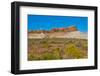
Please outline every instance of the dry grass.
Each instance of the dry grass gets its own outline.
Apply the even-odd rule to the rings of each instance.
[[[63,39],[59,38],[61,39],[55,38],[50,38],[52,39],[48,38],[44,38],[46,39],[28,39],[28,59],[29,61],[36,60],[47,60],[62,59],[80,59],[89,57],[87,55],[88,46],[87,41],[86,39],[67,39],[61,38]]]

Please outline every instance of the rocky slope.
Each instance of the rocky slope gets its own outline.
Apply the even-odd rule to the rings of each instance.
[[[87,39],[87,35],[88,37],[87,33],[85,33],[78,31],[78,30],[75,26],[71,26],[67,28],[56,28],[49,31],[40,30],[38,31],[32,31],[28,33],[28,38],[47,38],[45,37],[50,38],[70,38],[83,39]]]

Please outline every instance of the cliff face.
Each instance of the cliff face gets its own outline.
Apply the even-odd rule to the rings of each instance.
[[[51,30],[51,32],[68,32],[77,31],[77,28],[74,26],[70,26],[72,27],[64,28],[56,28]]]
[[[69,32],[74,31],[78,31],[78,29],[74,26],[70,26],[72,27],[67,28]]]
[[[28,38],[48,38],[46,37],[51,38],[74,38],[83,39],[87,39],[87,34],[85,34],[79,31],[78,30],[75,26],[71,26],[67,28],[55,28],[49,31],[40,30],[36,31],[32,31],[28,33]]]
[[[69,32],[78,31],[78,29],[74,26],[69,26],[71,27],[63,28],[55,28],[49,31],[43,30],[31,31],[28,33],[49,33],[62,32]]]

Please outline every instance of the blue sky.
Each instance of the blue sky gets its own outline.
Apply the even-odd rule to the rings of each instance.
[[[28,28],[29,32],[31,30],[50,30],[54,28],[66,28],[73,25],[76,26],[79,31],[83,32],[87,32],[88,30],[88,17],[84,17],[72,16],[59,16],[45,15],[33,15],[29,14],[28,17],[28,21],[27,19],[28,23]]]

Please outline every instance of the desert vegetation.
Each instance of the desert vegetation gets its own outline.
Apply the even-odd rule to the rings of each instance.
[[[28,59],[29,61],[36,60],[48,60],[63,59],[83,59],[89,57],[87,56],[88,52],[87,49],[88,51],[88,46],[87,39],[75,39],[71,38],[73,39],[69,38],[45,38],[41,39],[28,39]]]

